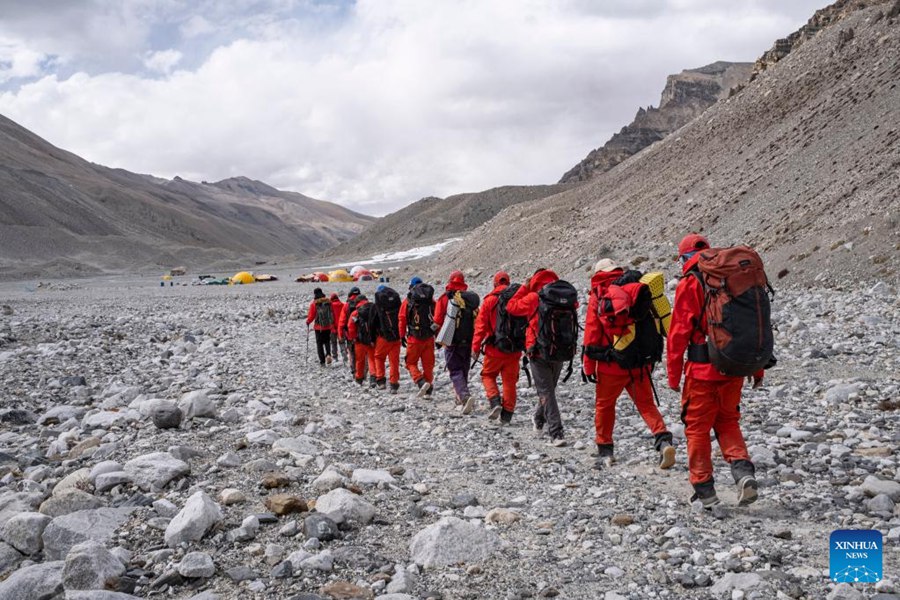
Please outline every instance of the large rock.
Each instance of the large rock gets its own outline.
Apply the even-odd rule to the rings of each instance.
[[[71,489],[88,490],[92,489],[93,485],[90,479],[90,469],[86,468],[81,468],[68,474],[55,485],[52,492],[54,496]]]
[[[302,435],[294,438],[281,438],[276,440],[272,446],[272,453],[278,455],[288,455],[296,458],[306,456],[316,456],[321,453],[321,449],[314,439],[306,435]]]
[[[25,558],[23,555],[10,545],[4,542],[0,542],[0,580],[3,580],[8,574],[17,569],[19,565]]]
[[[900,501],[900,482],[889,480],[883,480],[871,475],[866,477],[860,487],[861,491],[868,496],[873,498],[881,494],[885,494],[894,502]]]
[[[20,492],[5,492],[0,495],[0,526],[4,525],[10,518],[22,512],[31,512],[39,505],[43,499],[43,494]]]
[[[169,402],[162,402],[153,409],[151,416],[153,424],[159,429],[175,429],[180,426],[184,415],[181,409],[173,403]]]
[[[45,529],[42,536],[45,556],[53,560],[61,560],[65,558],[71,548],[77,544],[90,540],[104,542],[110,539],[118,528],[123,524],[133,509],[129,508],[102,508],[92,510],[78,511],[54,518]]]
[[[340,473],[331,467],[327,467],[312,483],[312,488],[317,492],[323,494],[332,490],[343,486],[347,479]]]
[[[206,390],[198,390],[186,393],[182,396],[178,403],[178,408],[182,411],[184,418],[205,417],[216,417],[216,403],[210,398]]]
[[[39,512],[47,515],[51,517],[56,517],[79,511],[97,509],[105,506],[104,500],[82,490],[73,488],[65,490],[58,494],[54,494],[40,505]]]
[[[341,523],[348,520],[357,521],[365,524],[371,522],[376,512],[375,507],[359,496],[343,488],[338,488],[323,495],[318,498],[315,505],[316,511],[327,516],[336,522]]]
[[[140,598],[126,593],[102,590],[72,590],[66,592],[65,600],[141,600]]]
[[[160,490],[175,478],[190,474],[190,466],[185,462],[177,459],[167,452],[156,452],[137,457],[125,463],[124,471],[131,476],[135,484],[145,491]]]
[[[838,583],[830,593],[826,596],[826,600],[863,600],[867,597],[863,593],[856,589],[850,583]]]
[[[746,590],[754,588],[762,584],[762,578],[757,573],[728,573],[714,583],[711,589],[712,594],[716,597],[722,594],[736,590]]]
[[[206,553],[202,552],[190,552],[184,556],[178,566],[178,571],[183,577],[190,578],[207,578],[212,577],[215,573],[215,565],[212,558]]]
[[[49,600],[63,592],[63,581],[62,576],[65,563],[61,560],[37,564],[17,570],[7,579],[0,583],[0,600]]]
[[[223,516],[220,506],[203,491],[198,491],[189,498],[180,512],[174,517],[165,530],[165,541],[168,546],[173,548],[184,542],[196,541],[201,539],[212,527],[223,520]]]
[[[53,520],[50,516],[37,512],[26,512],[14,516],[5,523],[0,531],[0,536],[6,542],[24,554],[30,555],[35,554],[41,550],[43,546],[41,535],[48,524]]]
[[[354,483],[365,485],[390,484],[396,481],[390,473],[384,470],[360,469],[355,469],[352,474],[351,479]]]
[[[114,588],[118,586],[118,580],[125,572],[125,567],[103,544],[92,540],[75,545],[66,556],[63,577],[64,588],[68,590],[98,590]]]
[[[321,541],[330,541],[340,537],[340,532],[337,523],[326,515],[314,513],[305,518],[303,524],[303,531],[307,538],[315,538]]]
[[[469,563],[480,562],[488,558],[501,547],[502,543],[499,537],[493,532],[485,529],[481,526],[455,517],[446,517],[424,529],[414,536],[410,544],[410,556],[412,561],[426,568],[438,567],[460,563]]]

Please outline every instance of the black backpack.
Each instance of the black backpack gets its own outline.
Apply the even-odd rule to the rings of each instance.
[[[320,298],[315,301],[316,309],[316,313],[314,321],[317,326],[324,328],[331,328],[334,324],[334,316],[330,300],[327,298]]]
[[[578,293],[573,285],[563,280],[558,280],[544,286],[539,293],[537,345],[541,358],[551,361],[572,361],[577,353],[579,328],[577,311]]]
[[[375,340],[374,322],[376,312],[372,303],[367,302],[359,306],[356,310],[357,318],[356,316],[357,342],[367,346],[375,346]],[[357,303],[363,298],[357,298]]]
[[[471,345],[474,336],[475,322],[480,304],[480,298],[476,293],[469,291],[460,292],[465,306],[461,308],[456,318],[456,326],[453,337],[452,346],[467,345]],[[457,292],[448,292],[451,301]]]
[[[365,298],[362,294],[348,298],[348,300],[346,308],[348,317],[353,314],[361,298]],[[348,324],[345,323],[343,332],[346,336],[347,332]]]
[[[400,336],[398,319],[401,302],[399,294],[393,288],[386,287],[380,291],[376,292],[375,297],[376,329],[377,335],[390,342],[399,340]]]
[[[434,334],[432,329],[434,306],[434,288],[430,285],[423,282],[413,287],[409,292],[407,298],[407,335],[422,340],[433,338]]]
[[[529,323],[528,316],[514,316],[509,314],[507,310],[507,303],[521,286],[517,283],[507,286],[498,296],[495,331],[488,341],[492,345],[502,352],[509,353],[521,352],[525,350],[526,344],[526,335]]]

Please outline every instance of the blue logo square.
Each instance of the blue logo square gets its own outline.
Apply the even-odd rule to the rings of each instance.
[[[830,574],[832,581],[840,583],[874,583],[882,580],[883,570],[882,534],[876,530],[836,530],[831,533],[830,540]]]

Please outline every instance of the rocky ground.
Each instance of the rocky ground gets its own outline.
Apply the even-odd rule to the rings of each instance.
[[[900,310],[897,292],[882,284],[855,293],[824,290],[782,291],[775,302],[779,366],[769,372],[764,389],[746,392],[742,421],[761,484],[761,501],[747,508],[735,508],[726,464],[717,458],[721,505],[710,513],[690,505],[677,398],[656,375],[665,416],[676,435],[680,463],[668,473],[655,469],[650,436],[628,400],[621,401],[616,433],[619,464],[602,471],[592,469],[592,390],[575,376],[560,391],[569,446],[555,449],[533,434],[527,414],[536,397],[522,381],[519,410],[511,428],[489,428],[483,412],[464,418],[452,408],[446,373],[440,371],[434,400],[418,400],[406,375],[399,396],[359,388],[340,365],[324,369],[305,357],[304,299],[291,283],[222,288],[165,288],[111,281],[39,289],[7,284],[0,288],[0,575],[0,599],[69,598],[414,598],[726,598],[894,599],[900,555],[900,474],[896,457],[900,432]],[[833,585],[828,578],[828,535],[840,528],[875,528],[884,532],[885,580],[876,586]]]

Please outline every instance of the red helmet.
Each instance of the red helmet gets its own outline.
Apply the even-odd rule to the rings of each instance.
[[[493,281],[494,286],[497,287],[501,285],[509,285],[510,281],[510,277],[508,273],[502,270],[497,272],[494,276]]]
[[[699,250],[711,248],[707,239],[701,235],[696,233],[692,233],[685,236],[678,245],[678,252],[680,256]]]
[[[464,275],[460,270],[456,270],[450,273],[449,282],[465,283]]]

